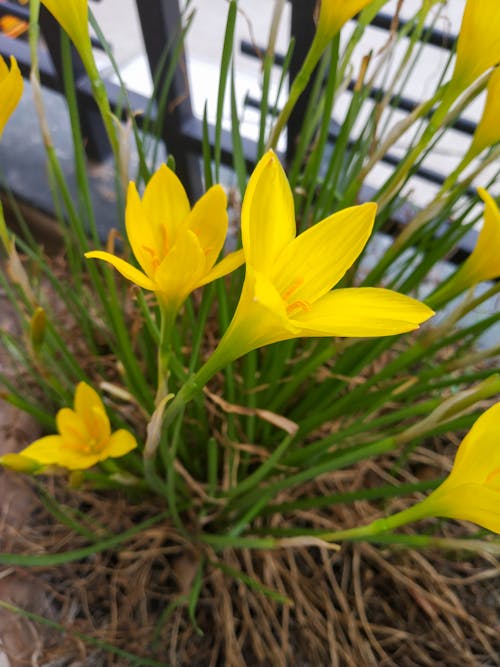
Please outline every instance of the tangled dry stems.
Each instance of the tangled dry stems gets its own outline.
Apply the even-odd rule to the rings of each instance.
[[[86,560],[58,567],[24,570],[13,567],[4,580],[15,578],[44,593],[44,614],[61,622],[69,631],[64,635],[36,627],[38,664],[63,657],[90,666],[92,649],[71,635],[77,630],[137,654],[181,667],[217,667],[276,666],[281,667],[382,665],[386,667],[496,665],[500,663],[498,578],[500,569],[494,556],[418,551],[360,543],[343,546],[338,552],[307,548],[271,551],[227,550],[220,555],[187,540],[165,523],[142,532],[116,552],[101,552]],[[27,553],[50,553],[77,548],[86,541],[51,519],[39,505],[30,523],[20,530],[9,527],[8,517],[2,517],[7,549]],[[52,490],[63,503],[77,504],[88,516],[89,524],[116,533],[131,527],[151,510],[147,505],[131,506],[127,499],[84,492],[68,493],[57,480]],[[381,507],[360,501],[351,506],[337,506],[321,512],[302,512],[278,519],[281,528],[300,524],[330,529],[343,525],[353,525],[380,515]],[[386,478],[393,462],[389,459],[377,465],[365,463],[352,470],[329,475],[311,483],[304,493],[322,493],[333,488],[345,490],[364,481]],[[186,598],[202,556],[209,562],[203,581],[196,614],[201,636],[190,620]],[[226,573],[228,568],[239,570],[289,599],[289,604],[281,604]],[[463,535],[467,526],[447,523],[440,530],[448,536]],[[103,654],[95,664],[104,665],[124,664]],[[401,508],[401,500],[391,503],[391,509]],[[415,456],[425,458],[423,448]]]

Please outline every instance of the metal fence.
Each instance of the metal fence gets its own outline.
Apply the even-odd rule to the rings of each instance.
[[[178,173],[193,201],[202,193],[202,181],[199,158],[202,146],[202,121],[193,114],[188,81],[185,74],[186,62],[182,54],[168,89],[165,114],[161,117],[161,137],[170,152],[175,156]],[[150,69],[157,91],[163,90],[170,62],[164,46],[174,42],[179,36],[181,29],[181,13],[178,0],[135,0]],[[104,161],[109,154],[109,144],[92,96],[90,86],[83,67],[75,51],[73,60],[74,74],[83,133],[87,140],[86,149],[89,159]],[[50,14],[42,7],[40,18],[41,32],[46,49],[40,49],[40,69],[42,85],[59,92],[63,91],[59,27]],[[297,72],[313,38],[315,29],[311,9],[311,0],[291,0],[291,18],[290,33],[295,42],[290,68],[291,78]],[[14,54],[24,75],[28,76],[30,68],[30,54],[27,42],[0,34],[0,54],[6,56]],[[286,157],[291,158],[299,134],[307,100],[307,90],[300,100],[287,126]],[[447,33],[428,28],[422,35],[422,41],[448,51],[454,48],[455,38]],[[28,21],[28,8],[9,0],[0,2],[0,16],[11,15]],[[117,112],[123,110],[123,96],[119,85],[105,80],[105,85],[112,108]],[[140,111],[148,105],[149,99],[128,90],[128,99],[139,124],[143,121]],[[419,100],[403,96],[392,96],[391,105],[402,112],[409,113],[418,105]],[[414,173],[425,181],[440,185],[446,175],[421,165]],[[394,29],[394,16],[380,12],[371,25],[386,32]],[[232,163],[232,143],[230,133],[222,131],[222,161],[228,165]],[[251,166],[255,161],[256,145],[252,140],[243,138],[244,157]],[[243,41],[240,46],[243,52],[251,57],[258,58],[266,49]],[[474,132],[475,124],[465,119],[458,119],[453,128],[463,134],[470,135]],[[397,155],[387,153],[382,160],[389,165],[396,165],[400,159]],[[370,93],[370,98],[376,102],[384,94],[383,90],[375,88]],[[329,139],[334,142],[338,132],[338,125],[332,120]],[[256,107],[260,105],[260,100],[248,97],[245,104]],[[276,64],[283,63],[283,56],[277,54]],[[209,135],[213,141],[214,128],[209,126]],[[349,90],[354,90],[355,80],[349,83]],[[103,48],[98,41],[94,40],[94,47]],[[403,28],[406,24],[402,19],[398,27]]]

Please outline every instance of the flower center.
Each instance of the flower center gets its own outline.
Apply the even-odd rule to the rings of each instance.
[[[81,453],[86,455],[97,454],[103,450],[105,443],[101,440],[95,437],[91,437],[87,440],[76,439],[70,442],[65,442],[66,446],[76,452]]]
[[[286,311],[288,316],[295,314],[299,311],[311,311],[311,306],[309,302],[302,299],[297,299],[291,302],[290,300],[293,295],[304,282],[304,278],[298,276],[280,295],[286,305]]]
[[[167,234],[165,225],[160,225],[158,228],[158,236],[154,239],[156,243],[156,247],[151,247],[144,245],[142,247],[143,251],[150,256],[150,260],[152,272],[154,273],[169,251],[167,240]]]

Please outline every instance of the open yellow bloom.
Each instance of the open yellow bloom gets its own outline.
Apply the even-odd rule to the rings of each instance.
[[[168,309],[176,310],[193,290],[229,273],[242,264],[244,260],[242,251],[231,253],[216,264],[226,238],[228,222],[226,207],[227,203],[223,188],[218,185],[212,187],[204,194],[191,210],[186,193],[178,177],[166,165],[162,165],[149,181],[141,201],[134,183],[130,183],[127,196],[126,217],[127,236],[135,256],[143,271],[139,270],[122,259],[104,251],[94,251],[86,253],[85,257],[102,259],[110,263],[125,277],[141,287],[155,292],[158,298]]]
[[[42,3],[54,17],[68,35],[78,51],[82,60],[86,66],[93,60],[88,21],[88,0],[41,0]]]
[[[423,501],[408,510],[419,514],[419,518],[426,516],[437,516],[470,521],[497,533],[500,533],[500,403],[497,403],[480,416],[460,445],[458,449],[452,470],[444,482]]]
[[[498,0],[467,0],[458,39],[456,60],[451,82],[448,87],[458,95],[475,81],[483,73],[490,68],[500,63],[500,14]]]
[[[16,60],[12,55],[10,59],[10,69],[0,55],[0,138],[1,138],[5,125],[16,107],[22,95],[23,87],[23,79]]]
[[[317,28],[317,33],[327,41],[334,37],[340,30],[346,22],[352,18],[373,0],[321,0],[320,10]]]
[[[33,460],[42,465],[56,465],[72,470],[81,470],[86,469],[105,459],[121,457],[137,447],[136,439],[132,434],[123,429],[111,433],[110,422],[101,399],[94,389],[84,382],[80,382],[75,390],[74,409],[63,408],[57,413],[56,421],[59,434],[42,437],[20,452],[20,456],[27,460]]]
[[[482,116],[476,128],[468,154],[471,158],[478,154],[486,148],[495,144],[500,141],[500,125],[499,121],[500,115],[500,66],[493,71],[488,83],[487,90],[487,95]]]
[[[261,346],[291,338],[309,336],[338,336],[361,337],[392,335],[412,330],[434,313],[429,308],[416,300],[389,290],[380,288],[351,288],[331,290],[342,278],[360,253],[370,236],[376,212],[376,205],[372,203],[352,207],[334,214],[297,236],[292,192],[277,156],[270,150],[260,161],[249,181],[242,207],[242,234],[246,265],[246,276],[237,310],[214,356],[227,362]]]
[[[484,188],[478,188],[478,194],[485,203],[484,221],[477,240],[476,246],[470,255],[452,277],[436,292],[427,299],[428,304],[435,307],[453,298],[465,290],[473,287],[483,281],[490,280],[500,277],[500,210],[491,195]]]

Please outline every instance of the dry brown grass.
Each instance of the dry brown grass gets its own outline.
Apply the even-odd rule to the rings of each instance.
[[[9,599],[61,622],[69,631],[64,636],[24,622],[24,632],[31,633],[30,647],[37,653],[39,662],[32,663],[32,654],[16,664],[42,664],[59,656],[82,665],[122,665],[124,660],[101,656],[70,634],[77,631],[105,640],[133,653],[179,667],[314,666],[458,667],[500,664],[500,595],[498,591],[499,563],[492,555],[379,547],[366,543],[346,544],[337,553],[316,548],[268,551],[228,550],[219,554],[186,540],[166,523],[145,531],[125,544],[119,552],[103,552],[83,561],[57,567],[4,569],[2,583],[10,585]],[[75,549],[86,541],[52,520],[38,504],[30,522],[12,527],[4,504],[2,512],[3,549],[28,553],[50,553]],[[134,505],[121,496],[105,497],[93,492],[69,492],[56,479],[51,490],[62,501],[84,510],[90,524],[116,534],[130,527],[151,511],[149,505]],[[355,524],[379,516],[381,509],[365,501],[354,504],[279,518],[281,528],[299,523],[327,528]],[[303,491],[318,493],[386,475],[391,461],[384,466],[366,466],[323,477]],[[204,576],[195,618],[204,635],[198,634],[189,617],[187,604],[181,601],[188,592],[201,558],[210,561]],[[217,564],[239,570],[290,599],[288,604],[278,603],[225,573]],[[449,537],[468,533],[466,524],[445,523],[439,531]],[[172,612],[159,624],[163,611],[170,606]],[[34,593],[26,599],[26,586]]]

